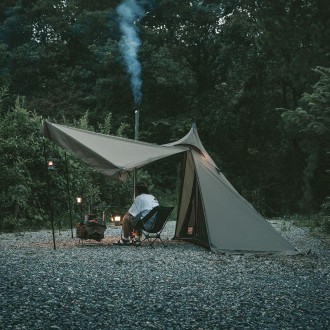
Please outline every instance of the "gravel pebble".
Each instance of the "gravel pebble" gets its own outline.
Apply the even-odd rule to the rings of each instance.
[[[308,228],[298,228],[292,222],[275,220],[270,223],[298,249],[304,253],[298,256],[250,255],[227,255],[215,254],[201,247],[186,242],[169,240],[174,236],[175,222],[169,221],[163,233],[167,248],[155,242],[155,247],[120,247],[111,245],[120,238],[120,227],[108,226],[105,237],[101,242],[92,241],[80,246],[78,239],[71,239],[71,231],[56,232],[57,250],[53,249],[51,231],[27,232],[20,234],[0,234],[0,329],[125,329],[196,329],[200,330],[219,329],[330,329],[329,282],[329,247],[321,240],[314,237]]]

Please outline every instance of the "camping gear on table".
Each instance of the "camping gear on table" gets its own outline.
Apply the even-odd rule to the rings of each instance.
[[[102,225],[95,223],[91,223],[87,224],[83,223],[80,223],[76,225],[76,237],[82,240],[92,239],[97,241],[100,242],[104,237],[104,233],[106,229],[106,225]]]
[[[106,226],[104,222],[105,221],[100,221],[97,219],[95,214],[85,214],[85,219],[83,223],[76,224],[76,237],[82,240],[92,239],[97,241],[100,242],[104,237],[104,233],[107,227]]]

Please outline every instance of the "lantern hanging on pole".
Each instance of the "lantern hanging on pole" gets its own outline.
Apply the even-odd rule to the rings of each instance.
[[[47,164],[48,170],[55,170],[55,165],[53,160],[48,160]]]

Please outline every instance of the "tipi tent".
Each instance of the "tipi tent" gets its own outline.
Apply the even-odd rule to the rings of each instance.
[[[200,141],[196,127],[194,125],[189,133],[182,139],[173,143],[167,144],[167,146],[184,146],[190,148],[190,151],[185,153],[184,160],[182,192],[180,198],[175,238],[189,240],[215,250],[226,252],[241,251],[266,252],[279,252],[289,254],[295,253],[295,248],[276,231],[234,188],[216,166],[214,162],[208,154]]]
[[[202,245],[215,251],[230,252],[269,252],[291,254],[297,253],[296,249],[275,230],[235,189],[218,169],[213,161],[204,148],[200,140],[195,125],[185,137],[178,141],[161,146],[153,144],[101,134],[50,123],[45,121],[43,125],[43,135],[61,147],[75,155],[91,166],[103,173],[124,180],[128,172],[159,159],[182,152],[184,156],[182,185],[175,236],[176,239],[184,239]]]

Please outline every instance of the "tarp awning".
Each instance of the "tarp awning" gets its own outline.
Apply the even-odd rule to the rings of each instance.
[[[109,135],[102,134],[52,123],[44,121],[42,127],[42,134],[60,147],[74,155],[90,166],[102,173],[109,176],[113,176],[124,181],[127,173],[152,162],[172,155],[186,151],[186,149],[178,147],[163,146]]]

